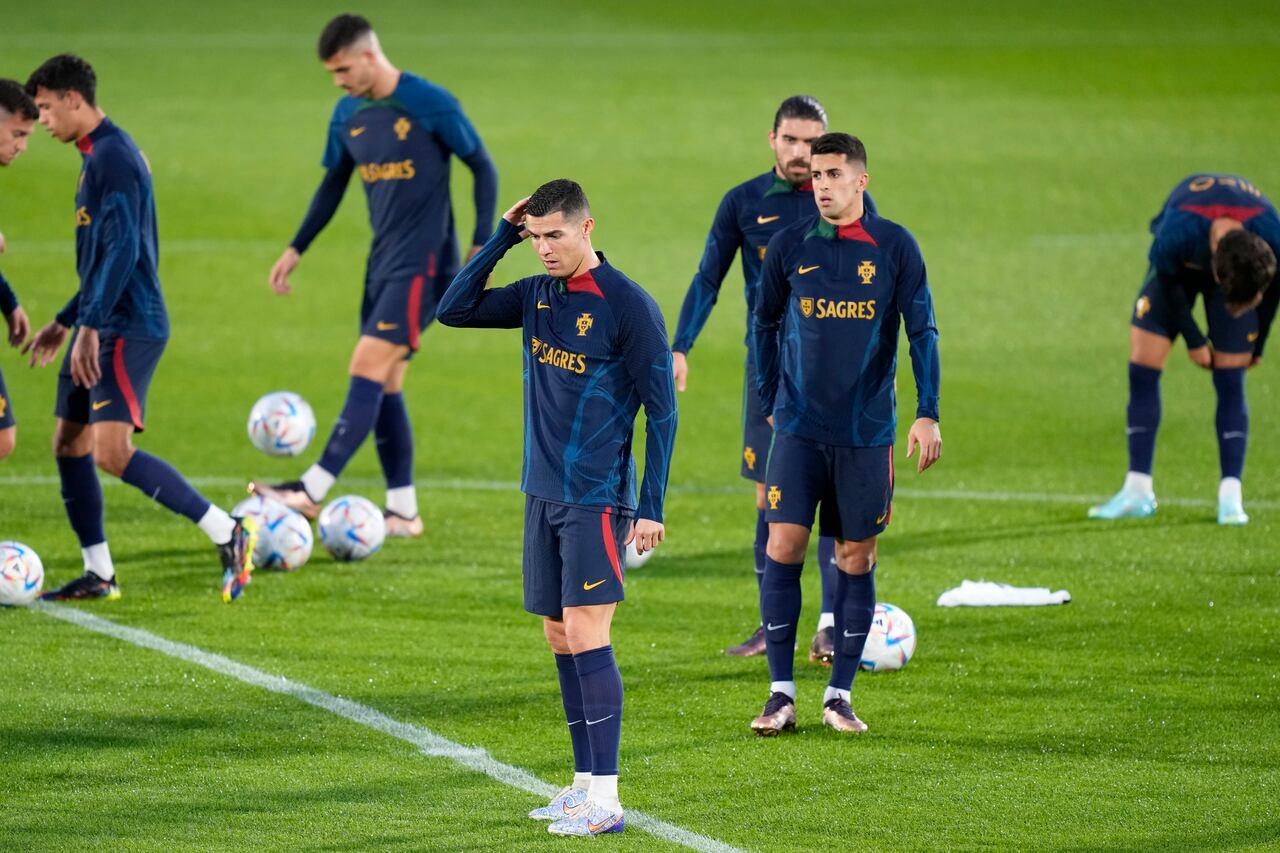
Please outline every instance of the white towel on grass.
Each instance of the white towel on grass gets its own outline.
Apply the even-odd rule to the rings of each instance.
[[[1067,590],[1052,591],[1044,587],[1017,587],[1006,584],[986,581],[973,581],[965,579],[960,586],[946,591],[939,596],[936,605],[944,607],[969,606],[1033,606],[1070,603],[1071,597]]]

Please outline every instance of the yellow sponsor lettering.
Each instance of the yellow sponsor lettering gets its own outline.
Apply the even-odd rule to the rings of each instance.
[[[876,300],[832,300],[820,298],[814,302],[812,314],[818,319],[834,318],[839,319],[853,319],[870,320],[875,318],[875,310]],[[803,304],[802,311],[808,317],[809,313],[803,311]]]
[[[580,375],[585,373],[586,367],[585,355],[570,352],[551,345],[536,337],[531,337],[531,354],[536,357],[538,363],[566,370]]]
[[[359,166],[359,172],[363,181],[368,184],[390,180],[407,180],[412,179],[417,175],[411,158],[401,161],[395,161],[384,163],[375,163],[363,164]]]

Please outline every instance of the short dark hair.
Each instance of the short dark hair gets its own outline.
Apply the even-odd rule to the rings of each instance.
[[[374,30],[367,18],[352,14],[342,14],[335,17],[327,23],[318,40],[318,53],[321,60],[326,61],[339,52],[349,47]]]
[[[33,121],[39,118],[39,112],[34,101],[21,84],[14,80],[8,79],[0,79],[0,112],[17,115]]]
[[[847,160],[861,163],[865,169],[867,162],[867,157],[865,148],[861,140],[854,136],[846,133],[834,132],[825,134],[814,141],[811,147],[811,156],[831,154],[843,154]]]
[[[589,203],[586,194],[577,182],[563,178],[550,181],[539,187],[530,197],[525,210],[526,215],[540,217],[547,216],[558,211],[567,219],[590,215]]]
[[[77,91],[89,105],[96,105],[96,75],[91,65],[81,57],[71,54],[60,54],[47,60],[29,76],[26,85],[27,93],[34,97],[39,87],[58,92]]]
[[[1228,305],[1238,306],[1250,304],[1257,295],[1268,287],[1277,270],[1277,260],[1271,247],[1258,235],[1241,228],[1230,231],[1219,240],[1212,259],[1213,274],[1224,291]]]
[[[772,130],[777,131],[782,121],[786,119],[795,119],[819,121],[825,129],[828,123],[826,110],[815,97],[808,95],[794,95],[784,100],[776,112]]]

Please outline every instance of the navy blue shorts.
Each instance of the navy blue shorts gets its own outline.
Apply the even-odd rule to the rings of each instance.
[[[526,495],[523,565],[524,607],[528,612],[559,619],[565,607],[607,604],[623,600],[625,540],[632,520],[609,508],[599,510],[564,505]]]
[[[450,245],[443,260],[438,260],[436,255],[430,255],[424,273],[399,278],[366,280],[361,309],[361,335],[382,339],[394,344],[409,347],[410,354],[418,352],[421,334],[433,320],[439,303],[457,271],[456,253]]]
[[[1172,282],[1151,268],[1148,272],[1135,305],[1131,323],[1136,327],[1175,340],[1179,334],[1178,320],[1169,296],[1169,287],[1182,288],[1188,304],[1194,306],[1197,295],[1203,297],[1208,324],[1208,336],[1215,351],[1226,353],[1253,353],[1258,333],[1257,310],[1251,310],[1237,318],[1231,316],[1226,307],[1225,298],[1220,288],[1213,284],[1204,285],[1191,278],[1182,279]]]
[[[743,438],[741,476],[759,483],[764,483],[771,439],[773,431],[761,409],[757,387],[754,361],[748,353],[744,374],[742,416]]]
[[[100,339],[99,354],[101,379],[91,390],[74,385],[69,366],[74,340],[68,345],[58,376],[55,416],[73,423],[88,424],[106,421],[131,422],[138,433],[143,431],[147,395],[150,383],[168,341],[161,340],[107,336]]]
[[[4,380],[3,370],[0,370],[0,430],[6,429],[16,425],[16,420],[14,416],[11,403]]]
[[[766,522],[794,523],[811,529],[817,509],[820,535],[855,541],[863,540],[883,532],[890,521],[893,489],[893,446],[868,448],[831,446],[786,433],[775,433],[769,459],[766,483]]]

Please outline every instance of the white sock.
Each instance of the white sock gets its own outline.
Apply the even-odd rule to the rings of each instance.
[[[777,681],[771,682],[770,689],[770,693],[781,692],[786,694],[794,700],[796,693],[795,681]]]
[[[838,698],[842,698],[848,703],[851,699],[851,691],[838,689],[828,685],[823,696],[823,705],[832,700]]]
[[[575,772],[573,777],[572,788],[584,790],[589,790],[591,784],[592,776],[590,772]]]
[[[91,573],[104,580],[109,581],[113,579],[115,575],[114,567],[107,542],[105,541],[96,545],[81,549],[85,569],[87,573]]]
[[[591,775],[588,791],[588,796],[596,804],[617,812],[622,811],[617,792],[618,775],[603,776]]]
[[[1228,500],[1232,500],[1237,503],[1242,503],[1242,483],[1240,479],[1232,477],[1225,477],[1220,482],[1218,495],[1219,503]]]
[[[419,512],[415,487],[413,485],[388,489],[386,493],[386,509],[406,519],[411,519],[417,516]]]
[[[235,522],[230,515],[216,505],[211,505],[197,524],[200,529],[208,535],[215,545],[223,545],[230,541],[235,526]]]
[[[317,503],[322,502],[336,480],[336,476],[314,463],[300,478],[305,490],[310,498]]]
[[[826,628],[834,628],[835,625],[834,612],[821,612],[816,630],[821,631]]]
[[[1131,471],[1127,473],[1124,484],[1124,490],[1135,492],[1140,495],[1147,496],[1153,495],[1153,480],[1152,475]]]

